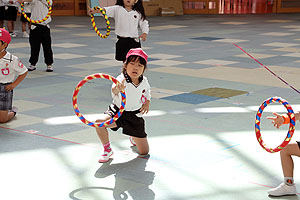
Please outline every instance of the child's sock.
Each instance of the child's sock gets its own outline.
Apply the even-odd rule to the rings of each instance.
[[[294,181],[293,177],[284,177],[284,182],[285,184],[290,186],[294,185]]]
[[[110,146],[110,142],[107,143],[103,145],[104,149],[105,152],[109,152],[112,151]]]

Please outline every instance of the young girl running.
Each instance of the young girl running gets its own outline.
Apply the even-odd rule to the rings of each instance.
[[[130,50],[126,56],[126,60],[123,66],[122,73],[116,79],[120,82],[117,84],[112,84],[112,90],[113,104],[110,105],[103,118],[96,120],[96,123],[101,123],[111,118],[118,113],[121,102],[121,98],[120,91],[125,90],[126,96],[126,104],[124,112],[118,120],[106,127],[97,127],[96,131],[104,147],[104,152],[99,160],[100,163],[109,161],[109,157],[112,156],[113,152],[110,146],[109,138],[107,128],[111,128],[111,130],[116,131],[121,127],[123,128],[123,134],[130,136],[130,141],[137,147],[139,154],[146,155],[149,151],[149,147],[145,130],[145,123],[142,114],[148,113],[149,109],[151,95],[150,94],[150,86],[146,77],[142,75],[147,67],[147,54],[140,48],[136,48]]]
[[[116,52],[115,56],[116,60],[125,62],[127,52],[132,48],[141,48],[140,38],[142,41],[146,41],[149,30],[149,25],[147,20],[142,2],[142,0],[117,0],[116,5],[107,7],[104,8],[108,17],[111,17],[115,19],[115,32],[117,36],[118,40],[116,44]],[[92,14],[96,13],[100,13],[100,11],[89,8],[89,12]],[[141,29],[142,33],[140,36],[138,27],[142,28]]]
[[[295,156],[300,157],[300,141],[296,141],[298,142],[290,143],[282,150],[280,152],[281,163],[284,177],[284,182],[279,185],[279,186],[268,191],[268,194],[272,196],[294,195],[298,194],[297,193],[297,192],[293,177],[294,166],[294,162],[293,161],[292,156]],[[290,123],[290,119],[288,115],[286,114],[280,115],[276,113],[272,113],[276,116],[274,117],[266,117],[269,119],[273,120],[272,122],[276,128],[278,128],[283,124],[288,124]],[[295,112],[295,117],[296,121],[300,119],[300,112],[296,113]]]

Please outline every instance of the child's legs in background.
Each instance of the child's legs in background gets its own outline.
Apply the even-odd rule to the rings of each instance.
[[[22,22],[22,32],[25,32],[26,30],[26,25],[27,23],[26,22]]]
[[[26,32],[27,30],[26,24],[28,26],[28,30],[30,30],[30,27],[31,23],[25,18],[23,14],[22,13],[20,20],[22,23],[22,32]],[[31,14],[32,13],[26,13],[26,14],[30,19]]]
[[[294,155],[300,157],[300,151],[299,147],[297,143],[293,143],[289,144],[282,150],[280,152],[281,161],[284,177],[293,177],[294,165],[294,164],[293,160],[291,156]]]
[[[7,22],[7,26],[9,33],[13,33],[14,31],[14,21],[10,20]]]
[[[7,23],[7,27],[9,32],[12,33],[14,32],[14,27],[17,16],[17,8],[14,6],[8,6],[7,10],[5,12],[5,18],[8,22]]]
[[[29,61],[31,64],[35,66],[38,61],[40,49],[42,37],[41,32],[41,30],[39,26],[40,25],[36,26],[35,27],[35,28],[30,30],[29,39],[30,44],[31,48],[31,55]]]
[[[43,48],[44,56],[44,62],[48,65],[52,65],[53,63],[53,54],[51,44],[51,39],[50,28],[46,27],[48,26],[43,26],[42,29],[42,40],[41,40]]]
[[[144,155],[148,154],[149,152],[149,145],[147,139],[148,138],[144,138],[132,137],[136,144],[136,146],[138,150],[139,154]]]

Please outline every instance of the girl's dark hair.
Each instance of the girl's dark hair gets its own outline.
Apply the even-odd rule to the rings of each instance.
[[[5,43],[5,42],[1,40],[0,40],[3,46]],[[5,49],[7,49],[8,45],[7,45]]]
[[[125,64],[126,66],[131,62],[139,61],[140,64],[144,65],[144,71],[145,71],[147,67],[147,63],[145,59],[139,56],[135,55],[132,55],[130,56],[126,59]],[[126,71],[125,67],[123,67],[122,72],[125,73]]]
[[[138,0],[137,3],[135,3],[132,9],[138,12],[142,15],[142,20],[145,20],[146,18],[146,17],[143,5],[142,0]],[[125,7],[124,5],[124,1],[122,0],[117,0],[116,5],[119,5]]]

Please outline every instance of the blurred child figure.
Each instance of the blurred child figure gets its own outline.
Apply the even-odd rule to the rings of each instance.
[[[111,17],[115,19],[115,32],[117,36],[118,40],[116,44],[116,52],[115,56],[116,60],[125,62],[128,51],[133,48],[141,48],[140,38],[142,41],[146,41],[149,30],[149,24],[146,17],[143,5],[142,0],[117,0],[116,5],[107,7],[104,8],[108,17]],[[89,13],[93,14],[101,11],[89,8]],[[142,32],[139,36],[139,26]]]
[[[29,60],[30,64],[28,68],[29,72],[30,71],[36,70],[36,65],[38,61],[40,50],[41,45],[42,45],[44,54],[44,60],[47,67],[46,70],[48,72],[53,72],[53,66],[52,68],[53,60],[53,54],[51,44],[51,40],[50,27],[49,23],[52,21],[51,16],[47,19],[47,20],[41,23],[37,24],[31,24],[31,27],[29,36],[29,40],[31,49],[31,55]],[[31,12],[31,19],[34,20],[40,20],[46,17],[49,11],[48,4],[46,0],[18,0],[19,4],[26,2],[31,2],[32,9]],[[49,0],[51,5],[52,5],[52,0]]]
[[[22,13],[21,8],[19,5],[19,12],[21,13],[21,17],[20,20],[22,23],[21,27],[22,29],[23,37],[25,38],[29,38],[29,34],[28,33],[30,29],[31,23],[32,22],[30,22],[26,19]],[[31,3],[29,2],[24,2],[24,12],[30,19],[31,15]],[[28,26],[28,30],[27,32],[27,28]]]
[[[4,19],[8,21],[7,24],[7,28],[12,38],[17,36],[17,34],[14,29],[15,27],[15,23],[17,16],[18,11],[17,6],[17,1],[11,0],[1,0],[4,2],[5,6]]]

